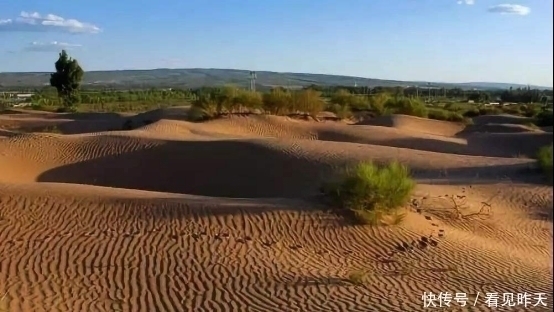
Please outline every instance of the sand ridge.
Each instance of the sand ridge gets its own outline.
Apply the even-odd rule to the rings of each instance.
[[[178,109],[168,113],[163,110],[132,117],[140,127],[129,131],[73,131],[69,133],[22,133],[7,129],[0,142],[0,308],[12,311],[423,311],[422,292],[465,292],[474,297],[477,292],[545,292],[552,307],[552,191],[533,168],[533,160],[521,156],[522,152],[531,154],[540,144],[552,142],[552,133],[481,133],[457,138],[459,125],[430,126],[426,130],[425,121],[402,116],[402,125],[350,125],[327,121],[318,123],[273,116],[234,117],[198,123],[186,122]],[[402,225],[373,228],[354,226],[332,213],[316,199],[321,182],[334,177],[334,169],[361,160],[389,161],[396,159],[411,166],[418,185]],[[401,245],[432,235],[439,245],[404,253]],[[348,275],[362,270],[369,272],[364,286],[354,285]],[[102,122],[101,116],[73,118],[69,121],[76,129],[95,120]],[[130,117],[112,116],[105,119],[116,125]],[[483,298],[474,310],[489,311]],[[485,203],[491,207],[487,214],[476,214]],[[452,217],[456,205],[464,216],[459,219]],[[141,118],[152,118],[142,126]]]

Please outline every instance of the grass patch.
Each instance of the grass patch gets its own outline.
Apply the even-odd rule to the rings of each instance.
[[[326,185],[322,191],[337,205],[343,210],[350,212],[357,221],[363,224],[372,225],[381,225],[385,216],[393,216],[393,224],[398,224],[405,218],[399,214],[394,217],[400,207],[406,204],[415,185],[407,167],[395,161],[385,165],[381,166],[371,162],[362,162],[345,170],[344,175],[339,183]]]
[[[342,119],[346,119],[352,117],[352,112],[349,106],[348,105],[332,104],[333,105],[329,105],[328,110],[329,111],[335,114],[338,118]]]
[[[62,134],[62,131],[55,125],[51,125],[53,126],[48,126],[42,129],[42,132],[47,133],[51,133]]]
[[[455,122],[464,122],[466,118],[461,114],[457,112],[449,111],[444,109],[436,108],[429,108],[428,118],[438,120],[448,121]]]
[[[537,158],[538,164],[540,168],[544,173],[548,179],[548,180],[551,184],[553,181],[553,145],[549,145],[551,146],[546,146],[541,148],[537,154]]]

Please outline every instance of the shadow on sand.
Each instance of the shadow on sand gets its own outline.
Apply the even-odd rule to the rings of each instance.
[[[181,193],[210,196],[217,196],[239,198],[304,197],[307,189],[318,188],[317,183],[326,166],[318,163],[269,149],[254,143],[241,141],[181,142],[166,141],[165,144],[155,147],[118,155],[113,155],[72,164],[52,169],[43,173],[37,178],[37,182],[54,182],[83,184],[174,193]]]
[[[36,181],[94,185],[121,188],[219,197],[242,198],[306,198],[318,194],[321,184],[336,174],[336,169],[348,163],[343,159],[336,159],[331,162],[323,162],[263,146],[254,141],[229,140],[231,141],[166,141],[161,145],[132,152],[108,156],[62,166],[48,170],[39,175]],[[539,175],[530,169],[531,161],[525,164],[461,168],[450,168],[446,171],[442,170],[412,167],[413,174],[416,179],[436,184],[445,181],[449,184],[476,183],[497,183],[500,178],[521,182],[535,181]]]

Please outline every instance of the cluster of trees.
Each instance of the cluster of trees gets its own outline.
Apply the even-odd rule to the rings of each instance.
[[[467,100],[472,100],[478,103],[485,103],[491,101],[495,101],[513,103],[542,103],[546,102],[547,98],[545,97],[552,97],[554,91],[550,90],[546,90],[532,89],[529,87],[527,88],[521,88],[497,91],[476,91],[468,92]]]
[[[376,87],[372,88],[366,87],[357,87],[339,86],[327,87],[314,85],[307,88],[309,88],[320,91],[324,97],[330,97],[339,90],[344,90],[353,94],[364,95],[370,95],[382,93],[386,93],[393,96],[414,97],[426,100],[430,99],[467,101],[471,100],[477,103],[484,103],[500,101],[501,102],[524,103],[540,103],[544,102],[545,97],[554,95],[554,90],[543,90],[527,88],[521,88],[505,90],[464,90],[460,88],[434,88],[428,89],[425,87]]]
[[[157,103],[167,101],[181,100],[186,101],[191,101],[195,99],[195,96],[193,92],[189,90],[176,90],[172,89],[164,90],[149,89],[147,90],[109,91],[83,91],[74,95],[74,104],[95,104],[118,103],[128,103],[132,102],[151,103]],[[57,104],[59,101],[58,95],[49,89],[46,89],[36,92],[31,99],[35,104],[47,106]]]
[[[508,90],[502,91],[499,95],[502,101],[506,102],[523,103],[532,103],[543,102],[545,101],[544,97],[553,95],[553,90],[544,90],[542,91],[537,89],[525,88],[519,88],[515,89],[511,88]]]

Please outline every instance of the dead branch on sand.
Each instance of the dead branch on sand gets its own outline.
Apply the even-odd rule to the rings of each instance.
[[[489,217],[493,215],[491,201],[501,192],[499,191],[485,201],[481,202],[481,206],[477,212],[469,213],[464,213],[465,210],[469,209],[466,195],[446,195],[431,197],[424,197],[419,201],[416,200],[412,201],[412,205],[419,212],[428,212],[440,216],[453,218],[458,220],[462,220],[477,217]],[[445,208],[442,204],[441,207],[425,207],[425,201],[436,199],[447,199],[452,204]],[[447,215],[442,214],[446,211],[448,211]]]

